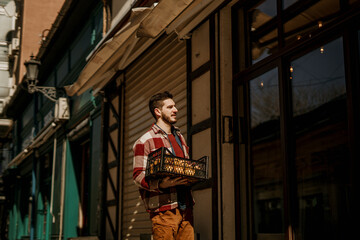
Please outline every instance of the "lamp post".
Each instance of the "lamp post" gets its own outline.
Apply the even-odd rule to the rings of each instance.
[[[33,56],[32,55],[30,60],[25,62],[24,64],[26,67],[26,77],[25,81],[27,82],[28,90],[29,93],[41,92],[42,93],[49,99],[54,102],[56,102],[57,98],[57,93],[58,89],[54,87],[37,86],[38,81],[37,76],[38,78],[39,68],[40,64],[42,63]]]
[[[52,101],[56,103],[55,106],[55,111],[54,116],[56,120],[66,120],[70,118],[70,114],[69,109],[68,102],[66,97],[58,97],[58,95],[62,95],[65,91],[61,88],[42,86],[37,85],[38,81],[38,77],[39,69],[41,62],[32,55],[29,61],[27,61],[23,64],[26,66],[26,76],[25,81],[27,84],[27,88],[28,92],[32,94],[36,92],[41,92],[46,97]]]

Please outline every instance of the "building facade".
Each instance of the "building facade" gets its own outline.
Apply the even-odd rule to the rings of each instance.
[[[9,134],[13,123],[11,119],[7,118],[4,114],[4,107],[13,91],[11,87],[12,78],[9,73],[9,67],[8,50],[12,51],[12,49],[8,47],[10,42],[12,41],[12,35],[14,31],[15,10],[16,8],[15,1],[1,1],[0,4],[0,71],[0,175],[1,177],[3,172],[6,168],[7,164],[11,159],[11,142]],[[6,225],[4,222],[6,219],[7,211],[6,200],[4,185],[2,178],[0,177],[0,213],[1,218],[0,233],[0,238],[6,237]]]
[[[137,24],[136,19],[130,20],[136,28],[133,33],[135,40],[125,27],[89,59],[88,66],[97,67],[97,73],[86,67],[72,89],[79,93],[91,86],[95,93],[104,94],[104,152],[107,162],[109,188],[107,225],[114,227],[105,233],[119,239],[136,239],[150,233],[150,225],[131,179],[131,145],[152,122],[146,106],[147,99],[156,92],[168,89],[174,93],[180,115],[178,124],[187,138],[194,159],[204,155],[211,156],[210,181],[194,189],[195,201],[195,232],[199,239],[314,239],[325,236],[332,239],[340,239],[351,231],[355,218],[355,191],[358,181],[355,173],[357,154],[355,150],[359,143],[356,124],[358,117],[358,86],[357,82],[359,2],[355,1],[183,1],[171,4],[178,6],[185,5],[173,19],[163,12],[170,11],[162,1]],[[116,56],[111,56],[111,41],[117,42]],[[155,14],[161,21],[152,21]]]
[[[31,154],[14,155],[8,176],[17,192],[12,199],[21,199],[20,194],[41,193],[36,200],[17,207],[24,212],[34,209],[48,209],[45,214],[31,219],[49,230],[43,236],[65,239],[80,237],[104,239],[151,239],[151,223],[132,178],[132,147],[136,139],[149,129],[153,121],[147,105],[149,97],[158,92],[167,90],[172,92],[179,112],[177,125],[187,140],[193,160],[209,155],[209,181],[193,186],[195,239],[268,239],[275,240],[347,239],[355,233],[358,211],[358,196],[359,178],[356,173],[359,168],[357,150],[360,146],[359,113],[359,56],[360,2],[355,0],[212,0],[165,0],[161,1],[101,1],[86,10],[72,1],[66,1],[56,29],[49,30],[49,43],[39,50],[38,57],[42,63],[39,74],[42,85],[64,87],[70,104],[70,119],[56,122],[50,113],[51,104],[39,99],[44,97],[38,94],[29,114],[33,114],[36,124],[50,119],[47,123],[39,126],[33,142],[18,149],[27,149]],[[25,128],[21,131],[15,129],[14,133],[23,143],[26,139]],[[35,177],[35,187],[30,187],[32,172],[47,177]],[[87,45],[88,33],[94,33],[94,41]],[[74,22],[81,19],[77,31],[71,31]],[[30,221],[24,223],[33,226]]]
[[[60,87],[74,82],[77,76],[86,62],[86,57],[102,37],[103,31],[103,3],[96,1],[38,1],[30,5],[23,1],[19,6],[18,25],[20,40],[19,56],[16,56],[13,70],[16,79],[17,87],[5,110],[6,115],[14,120],[12,135],[13,156],[7,166],[2,178],[6,186],[6,218],[7,230],[6,239],[66,239],[79,236],[97,235],[97,211],[99,188],[97,179],[99,169],[96,161],[100,156],[100,107],[99,100],[91,96],[89,92],[79,97],[67,98],[61,94]],[[34,93],[29,92],[28,78],[24,63],[32,58],[40,61],[37,87]]]

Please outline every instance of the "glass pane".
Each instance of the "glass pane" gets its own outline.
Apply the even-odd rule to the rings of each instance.
[[[298,7],[298,11],[294,9],[290,10],[293,12],[288,12],[285,10],[284,14],[285,18],[284,31],[286,44],[294,42],[303,40],[309,38],[321,28],[332,20],[336,17],[336,13],[340,10],[339,0],[321,0],[317,1],[307,1],[307,4],[299,2]]]
[[[276,0],[267,0],[263,1],[249,12],[250,32],[251,39],[252,57],[252,62],[253,64],[263,59],[271,54],[277,47],[277,25],[276,21],[271,21],[277,14],[277,9]]]
[[[100,39],[102,38],[103,26],[103,12],[101,8],[96,14],[94,17],[94,26],[95,38],[95,42],[93,42],[93,44],[97,44]]]
[[[84,28],[80,33],[79,35],[72,46],[70,52],[71,65],[71,69],[78,63],[81,61],[85,61],[86,55],[88,51],[91,46],[91,38],[92,32],[91,25],[87,24]]]
[[[54,87],[55,85],[55,80],[54,73],[52,73],[45,82],[45,86],[49,86]]]
[[[281,156],[280,135],[280,122],[278,72],[278,68],[272,70],[250,81],[250,98],[251,120],[251,159],[254,206],[254,218],[256,239],[264,238],[275,239],[284,239],[283,231],[284,227],[283,222],[283,172]]]
[[[62,85],[62,82],[69,72],[69,67],[68,56],[66,53],[63,58],[57,68],[57,85],[60,86]]]
[[[287,8],[296,2],[300,0],[283,0],[283,9],[286,9]]]
[[[293,112],[296,141],[296,152],[295,156],[297,175],[297,184],[299,207],[299,230],[297,239],[343,239],[343,234],[347,231],[344,226],[350,226],[348,221],[350,215],[348,211],[351,207],[347,199],[350,189],[349,166],[348,131],[347,122],[346,89],[342,43],[342,39],[338,39],[305,55],[291,63],[291,67],[293,99]]]
[[[32,99],[28,106],[24,111],[22,115],[22,128],[25,128],[28,123],[33,119],[34,115],[34,103]]]

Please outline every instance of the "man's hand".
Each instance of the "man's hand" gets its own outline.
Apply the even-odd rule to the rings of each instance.
[[[159,188],[163,188],[163,189],[176,186],[179,185],[185,185],[189,183],[188,179],[181,177],[174,178],[166,177],[162,179],[159,185]]]

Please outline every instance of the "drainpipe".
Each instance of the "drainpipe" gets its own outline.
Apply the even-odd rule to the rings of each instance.
[[[33,156],[32,177],[32,199],[30,227],[30,240],[34,240],[35,234],[36,221],[37,209],[37,195],[39,175],[38,170],[39,172],[38,165],[38,159],[39,155],[37,150],[35,150]],[[34,106],[33,117],[34,121],[34,125],[35,125],[33,129],[35,132],[33,132],[33,137],[35,137],[38,133],[38,125],[36,122],[36,111],[38,107],[37,100],[37,94],[35,95]]]
[[[55,217],[53,211],[54,193],[54,189],[55,173],[56,161],[57,139],[57,133],[55,132],[54,140],[53,151],[53,159],[52,174],[51,189],[50,206],[50,213],[52,217],[52,223],[55,223],[56,218]]]
[[[60,218],[59,225],[60,223],[59,232],[59,240],[62,240],[63,228],[63,223],[64,207],[65,191],[65,187],[66,181],[65,183],[66,169],[66,141],[64,138],[63,142],[62,155],[62,166],[61,185],[61,191],[60,214]]]
[[[36,211],[36,190],[36,186],[37,184],[36,173],[37,159],[34,155],[33,159],[32,174],[32,195],[31,193],[32,198],[31,203],[31,213],[30,236],[30,240],[34,240],[34,234]]]

